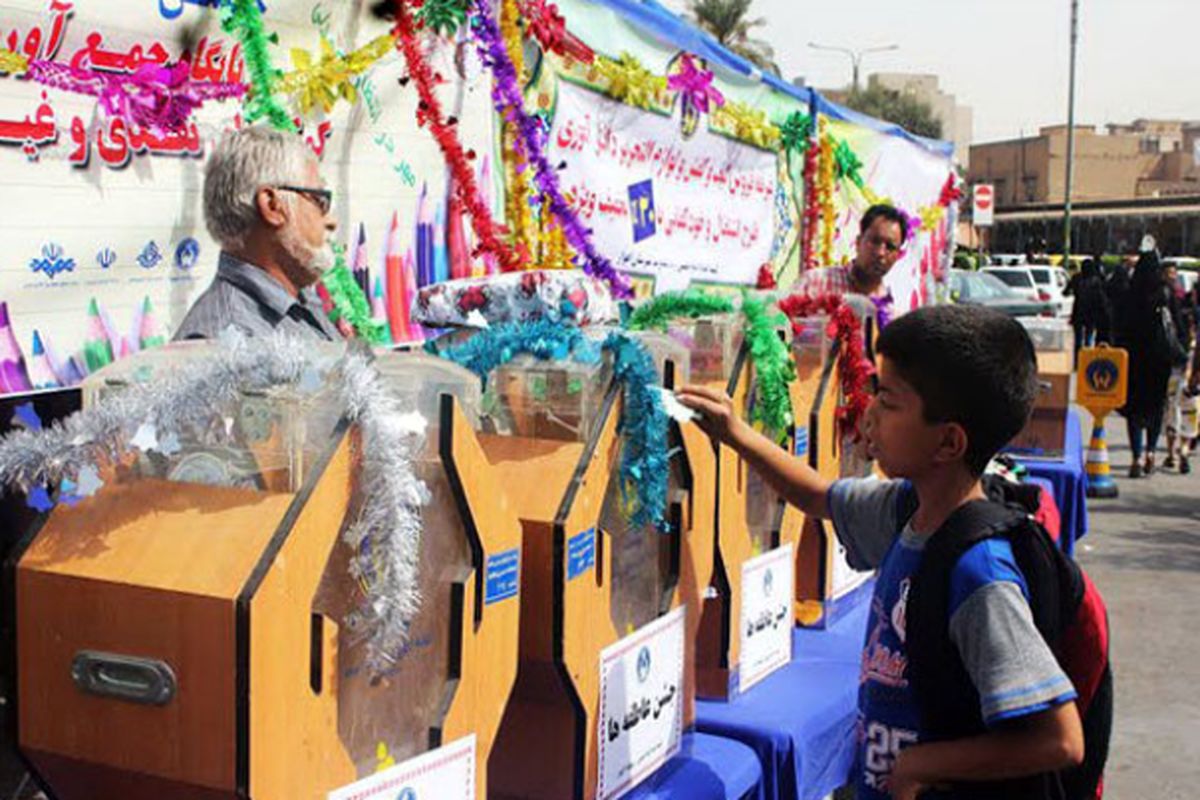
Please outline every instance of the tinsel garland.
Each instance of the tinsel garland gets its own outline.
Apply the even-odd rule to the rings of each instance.
[[[386,323],[373,318],[370,304],[345,262],[343,246],[334,245],[335,259],[335,266],[322,274],[321,281],[329,293],[334,307],[329,316],[334,323],[345,320],[359,337],[374,345],[390,344],[390,335]]]
[[[290,95],[301,113],[307,115],[313,108],[320,107],[326,114],[331,111],[339,98],[353,104],[357,97],[355,78],[394,50],[394,42],[391,34],[384,34],[348,54],[339,54],[324,37],[320,41],[321,53],[315,60],[308,51],[296,48],[290,52],[295,69],[280,78],[276,88],[279,93]]]
[[[796,380],[796,371],[788,347],[780,337],[777,328],[787,320],[781,315],[768,313],[765,301],[747,294],[743,297],[744,337],[753,363],[755,375],[755,393],[750,422],[760,422],[766,432],[779,438],[789,433],[793,421],[789,385]]]
[[[243,57],[250,80],[250,91],[244,103],[247,122],[253,122],[265,116],[274,129],[286,132],[295,132],[295,126],[290,113],[280,105],[276,97],[276,84],[282,76],[282,72],[273,66],[267,45],[278,43],[277,34],[266,34],[257,0],[223,0],[221,6],[223,15],[222,28],[226,33],[236,36],[242,45]]]
[[[834,154],[834,141],[832,136],[824,133],[820,138],[820,156],[818,181],[819,185],[818,193],[821,211],[821,237],[819,261],[821,266],[831,265],[833,261],[833,247],[836,228],[836,212],[834,198],[836,182],[836,164]]]
[[[878,331],[882,331],[891,322],[891,314],[894,303],[894,298],[890,290],[883,296],[871,296],[870,298],[875,308]]]
[[[805,153],[803,176],[804,185],[807,189],[805,201],[802,235],[802,247],[801,262],[804,270],[817,268],[817,238],[819,229],[820,209],[818,177],[820,153],[819,147],[810,146]]]
[[[689,290],[681,292],[668,292],[657,296],[638,306],[632,313],[625,324],[626,330],[635,331],[655,330],[665,332],[672,320],[683,318],[694,319],[721,313],[728,313],[734,310],[734,303],[729,298],[706,294],[698,290]]]
[[[797,294],[779,300],[777,306],[796,326],[795,319],[825,313],[830,319],[827,335],[838,343],[838,371],[843,402],[838,407],[836,414],[841,438],[851,437],[856,441],[860,435],[858,426],[871,400],[866,384],[876,370],[865,354],[865,346],[861,323],[853,310],[841,297],[831,294],[816,296]]]
[[[16,76],[24,74],[29,65],[29,60],[26,55],[6,49],[0,47],[0,73],[4,73]]]
[[[519,131],[518,142],[525,158],[533,167],[537,184],[545,204],[557,219],[572,247],[579,253],[584,271],[607,282],[615,298],[632,297],[631,283],[594,247],[590,229],[586,228],[560,190],[557,171],[548,161],[545,154],[546,133],[541,121],[526,112],[521,88],[493,13],[490,0],[475,0],[474,34],[481,59],[492,71],[494,79],[493,102],[498,112]]]
[[[429,128],[440,148],[454,179],[454,185],[463,206],[467,209],[478,242],[477,251],[495,256],[504,272],[521,269],[521,263],[511,248],[505,246],[500,236],[500,232],[480,191],[469,158],[456,134],[454,124],[446,119],[435,91],[437,79],[422,50],[413,19],[408,7],[412,0],[395,0],[394,5],[396,20],[394,32],[397,45],[404,57],[412,80],[416,83],[420,100],[418,111],[418,124]]]
[[[526,0],[521,9],[531,36],[537,40],[543,51],[573,58],[585,64],[591,64],[595,58],[595,53],[585,44],[567,32],[564,17],[559,13],[557,5],[546,0]]]
[[[29,61],[24,76],[34,82],[64,91],[98,97],[100,106],[109,117],[119,117],[139,127],[160,133],[178,131],[186,126],[193,111],[207,101],[242,97],[247,90],[243,84],[197,82],[189,79],[190,65],[183,61],[168,67],[145,63],[131,74],[117,74],[41,60]]]
[[[667,79],[653,74],[643,66],[637,58],[627,52],[622,52],[619,61],[601,56],[597,56],[589,73],[605,80],[605,93],[616,100],[646,110],[651,110],[667,88]]]
[[[768,121],[765,111],[755,109],[747,104],[738,102],[728,102],[713,112],[713,121],[725,129],[738,139],[763,149],[777,150],[779,141],[779,129]]]
[[[623,382],[624,412],[621,422],[622,439],[621,488],[636,487],[636,495],[629,521],[636,525],[652,524],[663,531],[666,525],[665,514],[669,455],[667,448],[667,418],[659,395],[654,389],[658,379],[653,360],[640,342],[618,333],[610,334],[600,348],[578,328],[541,320],[523,323],[507,323],[480,330],[466,342],[441,350],[432,342],[426,346],[429,351],[460,365],[477,375],[485,384],[492,371],[524,353],[546,361],[573,359],[581,363],[596,363],[602,349],[611,353],[615,377]]]
[[[507,219],[513,242],[525,266],[529,266],[531,258],[536,255],[530,251],[535,240],[529,165],[517,141],[519,134],[516,126],[507,119],[507,114],[502,113],[503,162],[505,169],[508,192],[505,201]],[[500,29],[518,82],[523,84],[525,75],[524,48],[519,24],[520,14],[516,0],[502,0],[500,12]]]
[[[216,413],[237,401],[240,396],[283,386],[303,387],[312,378],[332,384],[338,406],[358,426],[362,436],[361,511],[343,536],[354,553],[371,552],[370,563],[351,561],[351,575],[372,574],[368,593],[356,613],[368,635],[367,666],[375,675],[391,667],[406,642],[408,627],[420,606],[417,577],[422,529],[420,508],[429,500],[428,488],[414,475],[413,462],[423,445],[422,437],[404,423],[406,410],[386,388],[364,354],[344,353],[331,365],[307,343],[284,335],[248,338],[232,329],[221,336],[222,347],[181,369],[168,370],[39,431],[19,430],[0,439],[0,474],[8,485],[29,493],[47,485],[58,486],[103,463],[117,464],[127,453],[137,432],[147,426],[164,433],[208,428]]]
[[[791,114],[779,128],[779,148],[789,155],[793,153],[805,154],[811,145],[812,125],[812,118],[796,110]]]
[[[854,185],[861,189],[866,185],[860,171],[864,165],[859,157],[846,140],[839,140],[833,139],[833,156],[836,167],[836,174],[837,178],[851,181]]]

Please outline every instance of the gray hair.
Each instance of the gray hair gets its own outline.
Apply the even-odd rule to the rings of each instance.
[[[258,125],[227,133],[213,150],[207,163],[203,193],[205,222],[210,234],[223,248],[235,248],[243,246],[245,237],[260,219],[255,197],[261,187],[277,183],[301,182],[305,163],[312,157],[300,136]]]

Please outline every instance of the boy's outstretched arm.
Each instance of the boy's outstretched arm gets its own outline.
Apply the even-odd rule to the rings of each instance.
[[[699,386],[685,386],[676,393],[681,403],[699,412],[698,425],[713,438],[731,447],[787,501],[809,515],[824,518],[830,517],[827,500],[830,483],[804,462],[756,431],[735,412],[731,399],[723,392]]]
[[[1084,759],[1084,740],[1080,718],[1075,702],[1065,702],[1053,708],[1015,720],[985,734],[963,739],[915,745],[901,751],[890,776],[890,790],[895,800],[912,800],[923,790],[945,783],[1001,780],[1038,774],[1078,766]]]

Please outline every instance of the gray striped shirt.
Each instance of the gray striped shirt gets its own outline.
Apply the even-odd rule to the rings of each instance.
[[[174,336],[175,340],[216,338],[230,325],[250,336],[266,336],[278,331],[313,341],[340,341],[343,337],[325,314],[319,296],[313,287],[305,287],[295,299],[273,278],[260,268],[246,263],[222,251],[219,258],[217,274],[212,283],[197,299],[188,312]]]

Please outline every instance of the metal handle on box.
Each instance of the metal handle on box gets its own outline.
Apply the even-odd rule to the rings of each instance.
[[[94,651],[80,651],[73,659],[71,669],[72,679],[78,688],[88,694],[146,705],[166,705],[174,698],[177,683],[175,676],[169,665],[163,661]]]

